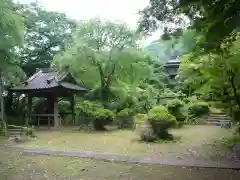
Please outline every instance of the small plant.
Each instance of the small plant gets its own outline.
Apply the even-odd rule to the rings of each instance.
[[[105,130],[104,126],[108,124],[114,120],[115,118],[115,114],[110,110],[101,108],[97,108],[93,114],[93,116],[95,119],[93,123],[94,123],[95,130]]]
[[[36,136],[35,135],[35,131],[33,127],[24,127],[23,129],[24,135],[32,137]]]
[[[234,148],[232,147],[236,144],[240,144],[240,135],[235,135],[229,139],[227,139],[224,143],[225,146],[229,148]]]
[[[172,139],[172,134],[171,136],[168,132],[168,129],[175,126],[176,124],[176,118],[168,112],[168,110],[163,106],[155,106],[149,111],[148,118],[149,121],[152,126],[154,132],[159,138],[164,139]]]

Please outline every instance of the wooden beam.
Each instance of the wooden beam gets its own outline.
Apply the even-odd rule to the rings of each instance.
[[[26,119],[26,125],[28,125],[32,118],[32,98],[31,94],[28,94],[28,117]]]
[[[72,119],[72,123],[75,124],[75,98],[74,93],[71,97],[71,101],[70,99],[71,103],[70,101],[71,105],[71,109]]]
[[[55,128],[59,128],[60,125],[59,120],[60,120],[59,115],[58,103],[58,99],[56,95],[54,98],[54,126]]]

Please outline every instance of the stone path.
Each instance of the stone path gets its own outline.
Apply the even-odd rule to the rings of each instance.
[[[0,150],[23,151],[21,152],[28,153],[45,155],[58,156],[66,156],[70,157],[87,158],[103,160],[112,161],[124,162],[131,163],[136,163],[155,164],[162,165],[177,166],[190,167],[205,168],[209,168],[230,169],[240,169],[240,161],[238,162],[222,162],[208,161],[204,161],[196,160],[198,161],[178,160],[170,160],[172,161],[164,160],[160,160],[148,158],[141,158],[126,156],[117,155],[99,154],[94,154],[82,152],[74,152],[60,151],[56,151],[40,149],[34,149],[22,148],[10,146],[0,146]]]

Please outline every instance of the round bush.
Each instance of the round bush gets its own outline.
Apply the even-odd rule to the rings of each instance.
[[[167,106],[169,113],[170,113],[174,116],[175,116],[177,121],[181,124],[185,121],[186,117],[184,115],[181,111],[181,109],[184,105],[185,103],[183,101],[176,99],[169,101],[167,105]]]
[[[105,130],[104,126],[110,123],[114,120],[115,116],[113,112],[110,110],[101,108],[97,108],[93,114],[94,118],[94,122],[93,122],[95,130]]]
[[[133,114],[134,114],[132,109],[128,108],[126,108],[117,113],[117,123],[120,128],[124,128],[130,126],[132,127],[133,123],[133,117],[132,119]]]
[[[170,136],[168,132],[168,129],[175,126],[176,124],[176,118],[168,112],[168,110],[163,106],[155,106],[149,111],[148,118],[149,121],[152,126],[154,133],[160,138],[164,139],[168,139]]]
[[[210,110],[208,104],[205,102],[195,102],[197,103],[190,104],[188,111],[189,115],[193,117],[200,117],[209,113]]]
[[[71,105],[69,101],[60,101],[58,104],[60,114],[61,113],[67,113],[71,112],[71,108],[70,110]]]

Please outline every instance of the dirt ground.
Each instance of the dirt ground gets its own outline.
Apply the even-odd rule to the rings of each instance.
[[[70,129],[66,129],[62,131],[37,131],[37,136],[36,140],[32,140],[24,143],[18,143],[2,142],[1,144],[13,145],[18,147],[33,148],[67,151],[74,151],[105,154],[122,155],[141,157],[147,157],[166,160],[184,159],[193,160],[233,160],[234,156],[231,152],[219,145],[224,139],[232,135],[232,131],[222,128],[214,126],[198,125],[193,126],[186,126],[181,129],[174,129],[170,132],[175,136],[175,142],[144,143],[139,141],[139,137],[135,132],[128,130],[123,130],[107,132],[96,132],[90,133],[78,132],[74,132]]]
[[[174,179],[181,180],[201,180],[205,179],[214,180],[238,180],[240,176],[240,172],[237,171],[218,169],[190,168],[169,166],[133,164],[100,161],[88,159],[60,157],[53,157],[41,155],[37,155],[25,154],[18,151],[12,152],[8,152],[0,150],[0,180],[47,180],[45,179],[53,180],[126,180],[170,180]]]

